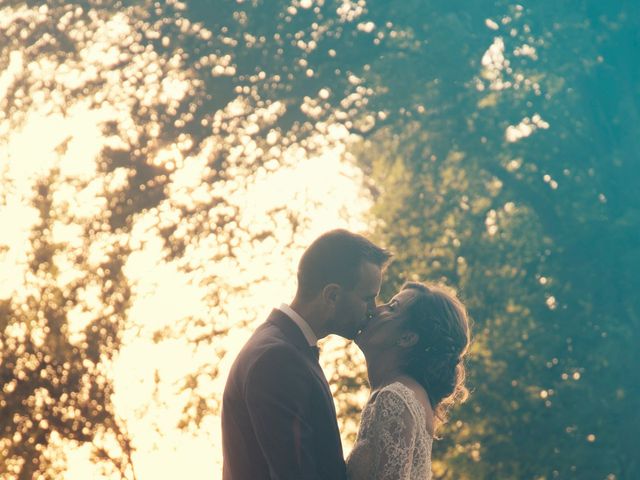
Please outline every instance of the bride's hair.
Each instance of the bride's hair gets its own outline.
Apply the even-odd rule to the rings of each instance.
[[[469,393],[465,385],[465,372],[464,359],[470,343],[470,331],[468,315],[464,306],[452,289],[438,285],[427,285],[415,282],[406,282],[400,290],[413,289],[419,293],[408,307],[407,329],[418,334],[419,339],[408,354],[405,366],[406,372],[423,386],[427,392],[432,407],[439,422],[445,422],[450,408],[455,404],[465,401]]]

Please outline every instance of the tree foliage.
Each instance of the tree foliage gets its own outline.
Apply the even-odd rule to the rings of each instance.
[[[0,471],[9,478],[30,478],[34,475],[54,476],[64,470],[64,446],[92,445],[95,459],[106,458],[122,477],[135,476],[132,461],[138,442],[127,434],[126,423],[113,408],[113,363],[126,335],[147,335],[158,343],[177,336],[192,342],[195,351],[210,353],[178,386],[190,394],[184,405],[183,428],[218,410],[218,399],[200,384],[216,376],[231,313],[224,301],[266,278],[247,274],[247,249],[262,254],[278,246],[295,246],[306,214],[278,205],[257,221],[243,214],[242,193],[269,174],[345,141],[351,131],[365,129],[357,114],[371,92],[358,83],[366,58],[338,48],[343,35],[353,41],[365,35],[333,7],[294,9],[289,3],[161,2],[37,2],[11,1],[2,3],[0,30],[0,136],[2,197],[8,233],[2,243],[3,279],[1,327],[2,417]],[[130,318],[137,288],[130,279],[133,260],[149,244],[159,238],[163,247],[157,262],[171,263],[203,289],[208,312],[154,329],[154,319]],[[283,245],[273,242],[275,232],[286,239]]]
[[[411,32],[416,54],[373,65],[371,69],[388,82],[389,96],[376,99],[386,106],[407,100],[404,119],[376,134],[354,153],[371,171],[379,192],[375,214],[379,238],[396,249],[397,261],[391,266],[389,292],[410,276],[446,282],[459,288],[475,319],[475,343],[470,364],[473,395],[436,448],[436,473],[444,478],[634,478],[640,473],[632,440],[640,430],[636,419],[638,383],[636,350],[639,328],[638,282],[640,206],[633,187],[637,182],[639,64],[627,54],[638,42],[637,5],[625,1],[611,6],[593,2],[563,6],[546,2],[523,6],[496,2],[454,16],[451,6],[428,5],[430,19],[419,24],[398,16],[397,29]]]
[[[243,196],[268,175],[336,145],[358,140],[351,153],[376,200],[371,230],[397,253],[384,294],[390,294],[407,277],[442,280],[459,288],[474,317],[476,338],[470,367],[473,398],[455,416],[436,448],[436,475],[449,478],[636,478],[639,468],[633,447],[638,431],[638,359],[633,355],[639,334],[638,275],[639,255],[638,153],[638,7],[634,2],[561,4],[546,1],[519,5],[506,2],[378,1],[152,1],[3,2],[0,26],[0,171],[2,203],[28,232],[3,245],[0,253],[11,267],[0,305],[1,376],[0,472],[8,478],[30,478],[36,473],[53,476],[64,469],[61,454],[68,443],[93,445],[95,455],[122,477],[132,477],[136,442],[113,407],[112,365],[128,331],[160,342],[180,336],[209,357],[179,384],[187,394],[181,427],[195,427],[218,410],[218,397],[203,385],[217,376],[231,322],[247,312],[229,312],[229,294],[243,295],[267,276],[247,274],[245,267],[283,247],[298,248],[310,213],[280,204],[258,219],[247,214]],[[159,239],[159,261],[173,265],[203,289],[207,312],[171,324],[130,318],[137,287],[131,279],[132,258]],[[345,355],[325,355],[343,426],[352,433],[365,387],[360,356],[351,347]],[[74,117],[96,128],[78,133]]]

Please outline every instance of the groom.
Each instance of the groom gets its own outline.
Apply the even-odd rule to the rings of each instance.
[[[303,254],[298,267],[298,288],[291,305],[283,304],[272,312],[264,323],[259,326],[240,352],[231,369],[224,392],[222,412],[223,452],[223,480],[291,479],[338,480],[346,479],[342,448],[331,391],[318,362],[317,340],[333,333],[352,340],[375,310],[375,300],[379,292],[383,268],[390,257],[389,253],[363,237],[344,230],[334,230],[324,234],[314,241]]]

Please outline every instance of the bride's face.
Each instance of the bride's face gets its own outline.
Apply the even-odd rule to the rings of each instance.
[[[401,337],[406,331],[405,324],[409,314],[408,310],[413,301],[419,293],[414,289],[407,289],[401,291],[392,298],[389,302],[378,307],[375,316],[359,335],[355,339],[357,345],[366,353],[394,348],[396,348]]]

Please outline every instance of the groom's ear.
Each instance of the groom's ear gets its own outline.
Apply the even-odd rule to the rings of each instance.
[[[325,304],[330,305],[335,307],[341,293],[341,287],[337,284],[332,283],[325,286],[322,291],[322,297]]]
[[[402,334],[397,343],[400,347],[404,348],[408,348],[412,347],[417,344],[419,340],[419,336],[417,333],[408,331]]]

